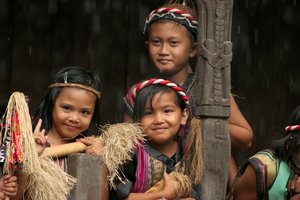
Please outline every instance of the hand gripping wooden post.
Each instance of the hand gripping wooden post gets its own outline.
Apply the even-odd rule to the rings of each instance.
[[[221,200],[225,198],[227,181],[229,172],[230,148],[230,140],[227,121],[230,114],[230,90],[231,86],[230,79],[230,63],[232,59],[231,26],[233,4],[233,0],[198,0],[198,12],[199,16],[198,23],[198,49],[199,53],[196,68],[195,88],[194,92],[196,105],[195,111],[195,115],[201,118],[202,133],[203,137],[204,167],[204,174],[200,188],[201,199],[210,200]]]
[[[100,199],[101,193],[102,173],[101,175],[102,167],[102,160],[100,156],[83,153],[86,149],[86,145],[80,142],[75,142],[71,143],[65,144],[57,146],[48,147],[43,151],[43,155],[44,155],[54,158],[67,156],[66,163],[67,168],[67,172],[78,180],[76,185],[71,192],[67,200],[79,200]]]

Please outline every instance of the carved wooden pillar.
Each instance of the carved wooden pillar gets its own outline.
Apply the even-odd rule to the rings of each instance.
[[[199,12],[198,37],[199,51],[196,69],[196,109],[195,114],[202,118],[201,127],[202,125],[204,159],[205,167],[204,176],[200,187],[201,199],[210,200],[224,200],[226,193],[226,189],[229,172],[229,164],[231,149],[227,120],[230,114],[230,90],[231,86],[230,79],[230,64],[232,57],[231,29],[231,25],[233,5],[233,0],[198,0],[198,14]]]

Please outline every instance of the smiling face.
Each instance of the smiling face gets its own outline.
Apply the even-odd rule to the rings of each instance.
[[[59,142],[59,139],[72,138],[80,134],[88,129],[94,112],[95,105],[96,99],[96,95],[91,92],[87,91],[87,90],[69,87],[65,87],[67,88],[62,88],[56,99],[53,110],[52,115],[52,128],[48,131],[49,141],[50,145],[52,140],[54,143]]]
[[[144,128],[144,132],[148,138],[151,146],[157,146],[166,145],[174,141],[174,139],[177,134],[179,130],[180,126],[185,124],[187,120],[188,112],[186,108],[182,111],[180,107],[175,103],[176,93],[171,90],[163,92],[160,92],[154,95],[151,104],[149,97],[147,100],[145,109],[143,114],[140,119],[141,126]]]
[[[149,31],[149,35],[148,40],[146,43],[148,46],[149,55],[152,62],[155,66],[160,72],[162,74],[168,77],[171,77],[174,81],[181,82],[175,77],[182,76],[187,76],[187,71],[188,63],[190,58],[196,55],[196,45],[192,43],[189,34],[188,30],[182,25],[172,21],[165,22],[157,22],[150,25]]]

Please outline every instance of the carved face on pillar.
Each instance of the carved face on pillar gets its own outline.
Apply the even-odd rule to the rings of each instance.
[[[148,41],[145,42],[148,47],[149,55],[152,62],[161,74],[176,81],[181,85],[187,76],[188,72],[189,60],[192,57],[196,55],[196,44],[192,44],[191,36],[187,29],[182,25],[176,22],[172,21],[159,21],[152,24],[149,29]]]

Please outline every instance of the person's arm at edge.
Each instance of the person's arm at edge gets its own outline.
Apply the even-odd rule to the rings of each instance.
[[[231,104],[231,111],[230,116],[228,122],[229,126],[229,130],[231,141],[234,147],[237,147],[242,149],[251,147],[252,143],[253,133],[251,128],[249,124],[239,109],[232,95],[230,96]]]
[[[253,167],[249,164],[246,169],[242,176],[238,179],[234,189],[234,199],[237,200],[256,200],[257,196],[256,181],[256,175],[254,170]]]

